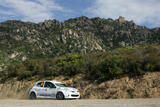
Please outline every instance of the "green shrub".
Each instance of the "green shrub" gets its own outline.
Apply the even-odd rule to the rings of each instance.
[[[22,80],[27,79],[32,77],[32,73],[29,71],[22,71],[24,72],[20,72],[18,78],[18,80]]]
[[[26,79],[29,78],[36,76],[40,78],[46,78],[53,77],[61,75],[68,77],[71,77],[76,75],[82,73],[86,75],[86,79],[90,80],[94,80],[105,81],[107,80],[121,77],[125,75],[133,76],[142,75],[146,72],[151,71],[149,72],[159,71],[160,69],[160,46],[154,45],[142,45],[140,46],[121,48],[105,52],[96,53],[83,55],[75,54],[71,54],[60,57],[55,58],[41,59],[34,59],[26,61],[20,64],[13,64],[8,66],[6,70],[0,72],[0,77],[1,81],[5,81],[7,79],[16,77],[20,80]]]

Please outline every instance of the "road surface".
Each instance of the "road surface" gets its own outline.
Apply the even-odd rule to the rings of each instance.
[[[160,107],[160,99],[156,98],[158,99],[123,99],[107,100],[65,100],[61,101],[57,100],[0,100],[0,107]]]

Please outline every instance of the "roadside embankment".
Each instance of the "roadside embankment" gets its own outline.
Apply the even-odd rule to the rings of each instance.
[[[99,83],[96,82],[96,80],[94,81],[85,80],[85,76],[83,75],[77,75],[72,78],[68,79],[65,78],[61,76],[52,79],[60,81],[68,85],[73,87],[78,88],[81,94],[81,98],[86,99],[112,99],[131,98],[160,98],[160,72],[155,72],[153,73],[146,73],[145,75],[138,77],[131,78],[127,77],[123,77],[119,79],[109,80],[105,82]],[[24,99],[28,98],[28,94],[29,90],[32,86],[37,80],[27,81],[17,81],[16,79],[12,79],[12,80],[6,82],[2,84],[0,84],[0,99],[14,98],[19,99]]]

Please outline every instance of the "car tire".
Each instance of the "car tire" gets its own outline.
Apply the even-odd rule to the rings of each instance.
[[[64,94],[62,92],[58,92],[56,95],[56,99],[59,100],[64,100],[65,98],[64,99]]]
[[[36,99],[36,95],[35,92],[31,92],[29,98],[32,99]]]

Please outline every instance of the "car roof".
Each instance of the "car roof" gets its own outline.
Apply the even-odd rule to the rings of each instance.
[[[61,82],[54,80],[43,80],[45,81],[40,81],[36,82],[36,84],[40,82],[48,82],[57,83],[61,83]]]
[[[48,80],[50,81],[47,80],[46,82],[58,83],[62,83],[61,82],[54,80]]]

